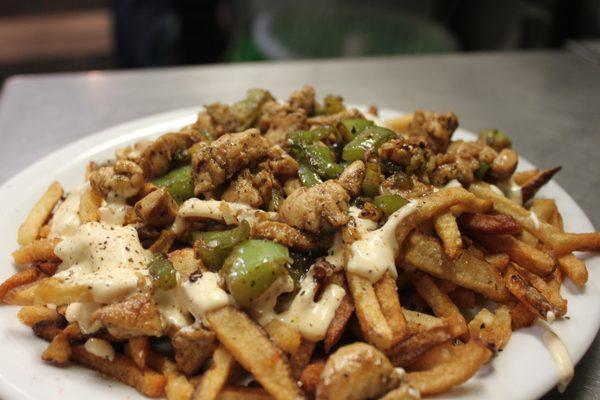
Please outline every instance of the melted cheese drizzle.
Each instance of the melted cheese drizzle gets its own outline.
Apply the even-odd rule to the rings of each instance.
[[[548,329],[547,328],[542,337],[542,338],[552,357],[559,371],[559,381],[557,388],[560,393],[563,393],[568,385],[571,381],[574,375],[574,366],[567,350],[564,344],[561,340],[555,333]]]
[[[201,320],[207,312],[215,310],[234,303],[231,296],[221,288],[221,278],[219,274],[211,272],[203,272],[201,277],[193,281],[184,282],[181,286],[183,292],[185,308],[194,316],[196,320]]]
[[[535,229],[538,230],[540,229],[540,222],[538,218],[536,213],[532,212],[530,212],[530,218],[533,224]]]
[[[94,338],[89,338],[84,345],[85,350],[89,353],[94,355],[108,360],[113,362],[115,355],[115,350],[109,342],[105,340]]]
[[[498,188],[502,191],[505,196],[514,202],[520,205],[523,205],[523,200],[521,187],[515,182],[513,178],[511,178],[505,181],[498,182]]]
[[[163,320],[167,325],[181,328],[192,324],[193,322],[184,306],[188,300],[184,296],[183,290],[178,286],[169,290],[156,289],[153,294],[153,299],[161,315]]]
[[[362,239],[354,242],[350,247],[349,259],[347,265],[347,270],[358,275],[370,280],[373,283],[377,282],[388,270],[395,279],[397,272],[395,262],[399,250],[395,235],[396,228],[404,219],[415,211],[417,207],[415,203],[410,202],[389,216],[387,221],[381,228],[366,232],[361,232]],[[364,222],[359,222],[360,218],[355,218],[359,232],[364,229],[359,228],[359,224],[364,225]]]
[[[85,189],[85,185],[78,188],[73,190],[72,190],[56,210],[52,218],[50,236],[52,238],[63,238],[75,234],[81,223],[78,213],[79,209],[81,196]]]
[[[53,277],[69,284],[86,287],[91,293],[94,300],[99,303],[110,303],[123,298],[136,291],[139,279],[147,275],[147,265],[149,261],[149,252],[144,250],[138,238],[136,228],[111,226],[95,222],[81,225],[75,234],[62,240],[55,248],[55,253],[62,261],[58,273]]]
[[[92,314],[102,306],[96,303],[72,303],[67,306],[65,316],[68,322],[77,322],[81,331],[85,334],[90,334],[95,332],[102,328],[101,322],[97,320],[91,323]]]
[[[193,198],[184,202],[179,208],[177,216],[181,218],[198,218],[207,219],[224,222],[228,225],[234,225],[239,224],[242,220],[246,220],[251,223],[255,221],[258,216],[265,216],[272,219],[277,217],[277,213],[271,213],[253,208],[245,204],[239,203],[215,200],[204,200]]]
[[[98,210],[101,222],[107,225],[120,226],[124,225],[127,212],[127,210],[130,206],[124,200],[119,199],[108,203],[104,200],[102,206]]]
[[[336,271],[342,270],[344,265],[344,246],[342,233],[338,230],[335,234],[333,244],[327,252],[327,257],[326,255],[325,260],[334,266]]]

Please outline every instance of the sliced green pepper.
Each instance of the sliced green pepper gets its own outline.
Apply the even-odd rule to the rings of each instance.
[[[373,201],[376,206],[388,216],[408,203],[408,199],[407,201],[403,196],[392,194],[387,195],[380,195],[375,197]]]
[[[369,197],[373,197],[379,194],[380,190],[380,185],[382,181],[383,177],[381,171],[380,164],[377,162],[368,162],[366,165],[366,169],[365,176],[362,183],[362,192],[365,196]]]
[[[154,180],[153,183],[158,186],[166,187],[169,192],[176,202],[180,203],[194,196],[194,186],[190,164],[173,170],[161,177]]]
[[[317,173],[308,165],[300,161],[298,171],[298,175],[301,182],[305,187],[310,187],[314,186],[323,182]]]
[[[367,126],[372,126],[374,125],[373,121],[365,119],[348,119],[339,122],[336,127],[341,134],[344,141],[349,143],[356,135],[361,133]]]
[[[343,152],[343,159],[346,161],[353,161],[363,159],[366,151],[375,150],[383,143],[397,136],[395,132],[386,128],[375,126],[368,126],[359,134],[354,137],[354,139],[345,146]]]
[[[480,161],[480,163],[479,167],[475,172],[475,174],[474,174],[477,179],[483,179],[488,171],[490,167],[490,166],[487,162],[483,161]]]
[[[192,232],[191,236],[191,240],[194,245],[194,249],[206,266],[212,269],[219,269],[233,248],[237,245],[249,239],[250,233],[250,227],[248,222],[243,220],[236,228],[222,231]]]
[[[164,255],[159,253],[160,254],[154,254],[152,259],[148,265],[149,273],[152,279],[152,283],[155,288],[166,290],[171,289],[176,286],[177,282],[176,276],[176,272],[172,264]]]
[[[319,144],[310,144],[302,147],[306,158],[311,167],[324,179],[335,179],[342,173],[343,167],[335,162],[334,158],[329,148]]]
[[[288,140],[290,143],[295,145],[310,144],[324,139],[335,133],[334,129],[329,126],[324,126],[308,131],[293,131],[288,134]]]
[[[512,142],[508,135],[501,131],[497,129],[491,129],[487,130],[483,130],[479,132],[479,138],[483,141],[488,145],[493,148],[497,151],[500,151],[505,148],[509,148],[512,146]]]
[[[229,291],[236,301],[245,306],[250,306],[252,302],[261,296],[275,281],[280,275],[287,273],[284,265],[290,261],[288,249],[284,246],[268,240],[248,240],[235,247],[224,262],[222,271]]]

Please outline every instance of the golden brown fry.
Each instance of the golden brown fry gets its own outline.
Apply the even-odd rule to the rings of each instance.
[[[405,367],[413,362],[421,355],[440,343],[451,340],[453,336],[450,331],[448,325],[436,327],[417,333],[396,345],[389,351],[388,356],[395,367]]]
[[[458,285],[482,294],[487,298],[498,301],[505,301],[508,297],[505,286],[499,273],[493,267],[477,254],[476,250],[472,247],[465,248],[461,257],[453,261],[445,254],[439,241],[435,238],[414,232],[407,241],[404,258],[401,263],[404,268],[410,270],[418,269],[428,273],[438,278],[448,280]]]
[[[304,369],[301,373],[300,378],[302,385],[303,390],[306,394],[314,396],[318,384],[321,378],[321,375],[325,366],[325,360],[320,360],[308,365]]]
[[[200,326],[195,326],[192,328],[183,328],[177,331],[171,338],[171,344],[173,348],[176,362],[178,369],[187,376],[191,376],[197,374],[202,368],[205,363],[212,355],[218,344],[215,336],[213,332]]]
[[[162,371],[166,379],[165,392],[167,400],[190,400],[193,392],[194,388],[185,376],[179,373],[175,364],[170,361],[166,361],[163,366]]]
[[[461,234],[458,228],[456,219],[452,213],[448,211],[440,215],[434,219],[434,227],[437,234],[441,240],[446,254],[453,260],[458,258],[462,254],[463,246]]]
[[[555,262],[553,257],[541,250],[527,244],[510,235],[494,235],[478,234],[471,237],[485,247],[489,251],[493,253],[505,253],[517,264],[537,274],[544,276],[550,274],[554,270]]]
[[[458,347],[448,341],[446,341],[435,346],[421,355],[405,369],[412,371],[424,371],[429,370],[439,365],[450,361],[455,357],[456,353],[455,348]]]
[[[398,289],[396,285],[396,281],[388,271],[374,286],[375,293],[378,299],[383,314],[392,332],[394,342],[397,343],[408,336],[408,330],[405,318],[404,317],[398,294]]]
[[[553,168],[544,170],[531,177],[525,181],[521,185],[522,198],[523,204],[532,198],[533,198],[539,189],[552,179],[555,174],[560,171],[562,167],[558,166]]]
[[[486,261],[493,266],[496,270],[500,272],[504,271],[510,262],[510,258],[507,254],[503,253],[498,253],[496,254],[486,255],[485,258]]]
[[[555,270],[552,275],[543,278],[520,267],[515,265],[516,270],[536,289],[544,296],[553,307],[556,317],[561,317],[565,315],[567,311],[567,300],[560,295],[561,279],[556,275],[560,275],[560,270]]]
[[[460,227],[468,231],[477,233],[498,234],[516,234],[522,231],[521,227],[511,216],[500,214],[463,213],[458,220]]]
[[[19,227],[18,234],[18,242],[22,247],[32,242],[37,239],[41,228],[50,216],[54,208],[63,195],[63,190],[61,186],[58,182],[53,182],[44,194],[33,207],[23,224]]]
[[[558,258],[557,262],[560,269],[572,281],[580,288],[584,287],[588,279],[588,271],[586,266],[584,262],[572,254],[569,254]]]
[[[61,280],[54,278],[49,278],[39,282],[36,288],[36,302],[44,304],[57,304],[55,305],[69,304],[75,302],[94,302],[93,297],[90,290],[86,287],[88,286],[64,284]]]
[[[475,292],[471,291],[471,290],[459,287],[457,289],[447,294],[456,305],[457,305],[459,309],[468,309],[473,308],[477,306],[477,298]]]
[[[113,361],[98,357],[86,351],[83,345],[75,344],[72,347],[72,360],[82,365],[97,371],[112,378],[116,379],[128,385],[133,387],[141,393],[146,396],[155,398],[163,396],[165,390],[166,378],[161,374],[147,368],[142,370],[137,367],[130,359],[123,355],[116,353]]]
[[[274,319],[264,326],[265,331],[268,333],[271,339],[280,349],[289,354],[295,353],[299,348],[302,341],[302,337],[299,332],[290,328],[289,326],[278,320]]]
[[[99,209],[102,203],[102,197],[95,192],[90,188],[87,188],[83,193],[80,198],[78,214],[81,223],[98,222],[100,219]]]
[[[501,306],[496,310],[495,314],[484,308],[469,322],[469,329],[471,338],[477,338],[489,348],[495,351],[503,349],[507,343],[512,333],[511,326],[511,318],[509,309],[505,306]]]
[[[40,274],[38,270],[34,268],[30,268],[23,270],[16,273],[10,277],[0,285],[0,301],[2,301],[9,291],[16,288],[33,282],[37,280]]]
[[[312,341],[302,338],[301,344],[295,353],[290,355],[290,364],[295,378],[298,379],[302,371],[310,362],[313,353],[316,346],[317,342]]]
[[[410,334],[412,335],[429,330],[440,327],[446,327],[447,323],[444,319],[433,316],[428,314],[415,311],[411,310],[403,309],[403,314],[407,322],[407,326]]]
[[[383,350],[391,348],[395,344],[394,339],[394,335],[383,313],[374,289],[370,281],[353,273],[347,272],[346,276],[349,288],[352,295],[356,314],[358,319],[362,334],[366,341]]]
[[[456,347],[456,356],[450,361],[436,366],[430,370],[418,372],[411,372],[406,375],[405,383],[418,389],[422,396],[428,396],[443,393],[449,390],[453,387],[466,381],[476,373],[482,365],[486,363],[492,356],[492,352],[477,340],[472,340],[463,346]]]
[[[324,349],[326,353],[330,352],[333,346],[338,342],[345,330],[346,326],[354,312],[354,306],[351,298],[346,289],[347,293],[336,310],[335,314],[327,330],[324,342]]]
[[[226,386],[218,395],[216,400],[271,400],[272,398],[265,390],[261,388],[238,386]]]
[[[37,323],[43,321],[57,321],[62,319],[62,317],[55,309],[49,308],[45,306],[39,305],[33,305],[31,306],[26,306],[22,307],[18,313],[18,317],[21,322],[26,325],[31,327]]]
[[[129,339],[125,347],[125,352],[141,370],[146,367],[146,362],[149,350],[149,338],[146,336],[141,336],[139,337],[134,337]]]
[[[30,306],[35,304],[36,300],[36,292],[38,284],[47,278],[43,278],[38,281],[23,285],[19,286],[8,291],[2,300],[6,304],[22,306]]]
[[[12,253],[13,260],[16,265],[23,265],[43,261],[55,261],[60,262],[61,260],[54,254],[54,246],[58,243],[58,239],[37,239],[21,247]]]
[[[56,262],[42,262],[34,264],[36,269],[37,269],[41,272],[49,276],[51,276],[55,274],[57,270],[60,263]]]
[[[69,337],[64,330],[54,337],[44,352],[43,352],[41,357],[44,361],[59,365],[63,365],[67,363],[71,356],[72,352],[71,345],[69,341]]]
[[[513,176],[513,180],[519,185],[521,185],[525,183],[525,182],[540,173],[538,169],[533,169],[531,170],[516,172]]]
[[[550,311],[555,312],[552,306],[546,298],[521,275],[513,265],[509,265],[505,273],[504,278],[507,289],[518,299],[525,304],[529,306],[531,310],[535,312],[542,318],[546,320]]]
[[[414,388],[408,385],[403,383],[397,388],[392,390],[379,399],[382,400],[417,400],[421,399],[419,392]]]
[[[447,294],[440,290],[432,278],[428,275],[420,273],[416,273],[411,276],[411,281],[417,291],[425,300],[433,311],[436,316],[444,318],[449,323],[449,331],[453,337],[462,337],[468,332],[466,322],[460,311],[448,296]]]
[[[160,253],[165,254],[169,252],[176,238],[176,235],[174,231],[170,229],[164,229],[160,234],[156,241],[151,245],[149,249],[153,254]]]
[[[282,353],[266,336],[256,324],[244,313],[230,306],[207,313],[206,317],[211,327],[222,344],[233,356],[238,363],[250,372],[272,396],[278,399],[288,399],[301,398],[302,394],[296,384],[290,367]]]
[[[213,354],[211,366],[209,368],[204,374],[194,392],[192,398],[194,400],[212,400],[216,399],[219,393],[226,383],[235,362],[231,355],[223,346],[219,346]]]
[[[531,326],[537,317],[537,313],[532,311],[531,307],[520,301],[516,301],[508,305],[510,312],[511,322],[511,326],[513,331],[525,327]]]

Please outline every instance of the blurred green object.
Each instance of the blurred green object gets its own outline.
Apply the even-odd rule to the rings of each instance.
[[[267,59],[320,58],[329,57],[347,57],[404,54],[449,52],[458,50],[457,41],[451,33],[440,24],[404,10],[377,6],[368,2],[362,4],[346,4],[342,3],[324,4],[318,7],[309,7],[302,2],[291,3],[285,1],[285,7],[267,7],[260,9],[252,23],[251,33],[250,37],[243,37],[234,44],[230,53],[230,61],[255,61]]]

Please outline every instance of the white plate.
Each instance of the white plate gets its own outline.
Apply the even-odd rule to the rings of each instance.
[[[17,247],[16,240],[17,229],[34,203],[53,180],[58,180],[67,191],[82,182],[86,164],[90,161],[113,157],[115,148],[130,144],[142,138],[153,138],[164,132],[175,130],[194,121],[198,109],[185,109],[132,121],[86,137],[46,157],[15,176],[0,188],[0,219],[2,226],[0,233],[0,279],[4,280],[14,272],[10,255]],[[134,390],[120,383],[102,378],[95,372],[74,366],[58,368],[44,364],[39,357],[47,344],[34,336],[30,329],[22,325],[16,318],[17,307],[1,306],[0,311],[0,353],[0,398],[5,400],[85,398],[96,399],[133,399],[144,398]],[[531,327],[514,333],[506,349],[495,358],[492,363],[466,384],[448,393],[444,398],[479,399],[532,399],[540,397],[558,382],[557,370],[541,339],[541,328]],[[590,273],[588,285],[582,293],[568,281],[562,290],[569,303],[569,319],[556,322],[552,327],[563,340],[574,361],[579,361],[593,340],[600,325],[600,256],[587,256]],[[556,199],[569,231],[582,232],[594,230],[592,224],[571,197],[554,182],[550,182],[539,195]],[[473,134],[459,130],[457,137],[473,138]],[[399,114],[391,111],[382,111],[382,117],[388,118]],[[520,168],[531,168],[531,164],[521,159]]]

